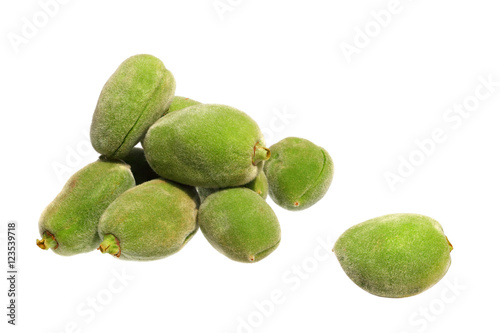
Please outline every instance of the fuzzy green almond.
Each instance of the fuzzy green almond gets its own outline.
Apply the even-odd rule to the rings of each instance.
[[[99,160],[88,165],[74,174],[67,182],[60,193],[56,197],[44,210],[39,221],[39,231],[42,239],[37,240],[37,245],[42,249],[52,249],[56,254],[68,256],[95,250],[100,241],[97,230],[99,219],[107,207],[122,193],[136,185],[129,166],[123,162],[107,160],[101,157]]]
[[[334,168],[332,159],[326,150],[305,139],[293,137],[288,137],[275,144],[270,147],[271,155],[270,159],[264,164],[264,171],[268,180],[270,197],[280,206],[289,210],[302,210],[312,206],[320,200],[327,192],[331,184],[334,172]]]
[[[280,243],[281,235],[280,226],[277,218],[271,207],[266,203],[264,199],[255,192],[246,187],[225,189],[209,195],[201,204],[198,216],[199,227],[211,245],[220,252],[235,261],[246,263],[252,263],[260,261],[276,249]]]
[[[148,131],[143,143],[146,159],[154,171],[164,178],[180,183],[193,186],[211,188],[219,188],[239,186],[246,184],[254,179],[262,169],[265,160],[269,158],[269,151],[265,146],[262,134],[257,124],[246,114],[234,108],[225,105],[205,104],[199,104],[185,108],[180,112],[170,113],[158,120]]]
[[[354,226],[343,233],[336,242],[333,250],[343,269],[352,281],[367,292],[381,297],[398,298],[411,296],[421,293],[436,284],[446,273],[451,263],[450,253],[453,248],[446,237],[440,224],[431,218],[426,216],[415,214],[393,214],[372,219]]]
[[[106,209],[101,218],[98,227],[99,235],[102,241],[98,249],[103,253],[108,253],[120,259],[141,261],[161,259],[177,252],[187,243],[196,232],[198,228],[196,219],[199,203],[196,192],[194,188],[161,179],[155,179],[137,186],[127,191],[120,196]]]
[[[98,152],[110,158],[124,158],[130,151],[144,136],[150,126],[168,110],[174,96],[176,84],[172,73],[166,69],[162,61],[151,55],[141,54],[130,57],[123,62],[105,84],[101,92],[93,117],[90,134],[92,145]]]

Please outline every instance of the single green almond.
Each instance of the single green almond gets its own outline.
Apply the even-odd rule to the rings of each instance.
[[[198,229],[196,218],[199,204],[196,192],[194,188],[161,179],[155,179],[137,186],[127,191],[117,198],[106,210],[101,217],[98,228],[99,235],[102,241],[99,247],[102,253],[108,253],[120,259],[141,261],[161,259],[177,252],[188,242]]]
[[[393,214],[372,219],[354,226],[349,229],[340,236],[335,245],[333,250],[343,269],[352,281],[363,289],[372,294],[383,297],[398,298],[411,296],[421,293],[436,284],[446,273],[451,263],[450,253],[453,248],[446,237],[440,224],[436,221],[426,216],[415,214]]]
[[[243,185],[253,180],[262,169],[263,163],[270,155],[269,151],[265,146],[262,134],[257,124],[246,114],[229,106],[209,104],[199,104],[185,108],[182,112],[173,112],[160,119],[148,130],[143,145],[147,161],[155,172],[164,178],[187,185],[210,188],[218,188],[231,187]]]
[[[92,251],[97,247],[100,241],[97,231],[97,226],[100,218],[104,211],[119,195],[135,185],[134,179],[129,166],[122,162],[109,160],[102,158],[97,161],[88,165],[71,176],[61,191],[42,213],[39,222],[39,231],[42,239],[36,241],[39,247],[46,250],[50,248],[56,253],[67,256]]]
[[[136,185],[139,185],[143,183],[161,177],[153,171],[149,165],[146,160],[143,149],[135,147],[129,152],[130,153],[121,160],[130,165],[132,173],[135,179]]]
[[[271,152],[271,156],[264,166],[264,171],[266,175],[269,186],[269,194],[275,203],[284,208],[290,210],[302,210],[310,207],[322,199],[328,190],[332,181],[334,169],[333,162],[330,156],[326,150],[305,139],[293,137],[288,137],[273,145],[269,148]]]
[[[264,199],[266,199],[268,195],[268,186],[267,179],[263,171],[261,171],[254,180],[242,186],[250,189],[260,195]],[[207,196],[218,191],[223,190],[216,188],[207,188],[197,187],[198,194],[202,203],[205,200]]]
[[[168,110],[174,96],[176,83],[172,73],[166,69],[162,61],[151,55],[141,54],[130,57],[123,62],[105,84],[99,97],[92,121],[90,136],[93,147],[100,153],[111,158],[124,158],[130,151],[144,136],[150,126]]]
[[[198,222],[203,233],[211,245],[220,252],[233,260],[245,263],[251,263],[260,261],[276,249],[280,242],[281,236],[280,226],[277,218],[271,207],[266,203],[264,199],[255,192],[247,188],[241,187],[221,190],[208,196],[201,204],[198,216]]]

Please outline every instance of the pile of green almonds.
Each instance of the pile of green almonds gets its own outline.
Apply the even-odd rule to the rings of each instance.
[[[72,255],[97,249],[121,259],[134,260],[153,260],[163,258],[179,251],[193,236],[199,227],[213,247],[231,259],[242,262],[256,262],[268,256],[280,244],[281,232],[277,217],[265,200],[268,194],[280,206],[290,210],[300,210],[310,207],[322,198],[329,188],[333,175],[333,162],[327,151],[305,139],[287,138],[268,148],[257,123],[245,113],[227,105],[205,104],[175,95],[175,79],[158,58],[150,55],[136,55],[125,60],[108,80],[102,90],[94,113],[90,133],[91,142],[96,151],[101,154],[100,159],[78,171],[69,179],[60,193],[44,211],[39,222],[39,229],[42,239],[36,242],[41,249],[51,249],[59,255]]]
[[[161,259],[177,252],[192,238],[199,228],[213,247],[232,260],[248,263],[256,262],[266,257],[278,247],[282,236],[278,219],[266,200],[268,194],[277,205],[291,211],[307,209],[323,198],[330,186],[334,171],[332,159],[326,150],[305,139],[289,137],[267,148],[258,124],[245,113],[227,105],[205,104],[175,95],[175,79],[159,59],[150,55],[136,55],[125,60],[105,84],[99,97],[92,121],[90,136],[93,147],[100,155],[99,160],[86,166],[71,176],[62,190],[43,212],[39,222],[41,240],[37,240],[38,247],[66,256],[97,250],[121,259],[142,261]],[[394,214],[373,219],[350,228],[338,239],[333,250],[346,274],[360,287],[373,294],[385,297],[404,297],[417,294],[437,283],[446,273],[450,264],[451,246],[438,222],[425,216],[414,214]]]

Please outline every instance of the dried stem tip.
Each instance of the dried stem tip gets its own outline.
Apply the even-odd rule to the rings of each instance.
[[[103,240],[99,246],[98,250],[99,250],[103,253],[108,253],[117,257],[120,257],[121,253],[120,245],[118,240],[115,236],[111,234],[108,234],[104,236]]]
[[[258,142],[257,142],[254,147],[254,153],[252,161],[253,165],[256,165],[262,161],[265,161],[269,159],[271,155],[271,153],[269,149],[263,146]]]
[[[55,249],[59,246],[54,236],[50,232],[46,231],[42,234],[42,238],[41,240],[37,240],[36,243],[38,247],[44,250],[46,250],[51,249],[49,248]]]
[[[453,246],[450,242],[446,236],[445,237],[448,243],[450,248],[450,253],[453,249]]]

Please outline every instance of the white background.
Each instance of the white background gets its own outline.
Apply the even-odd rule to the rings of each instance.
[[[143,331],[186,332],[438,332],[493,331],[498,329],[499,270],[498,263],[500,139],[500,85],[485,87],[481,80],[500,82],[499,6],[497,1],[457,1],[401,0],[382,28],[371,13],[394,8],[390,1],[267,1],[221,0],[229,9],[222,14],[214,8],[214,1],[61,1],[45,15],[41,1],[2,1],[0,8],[1,36],[1,71],[2,152],[1,267],[6,271],[6,225],[9,220],[18,222],[18,327],[6,325],[7,286],[5,277],[0,284],[1,330],[49,332]],[[149,53],[161,58],[177,79],[177,94],[203,102],[228,104],[249,113],[266,132],[269,145],[287,136],[302,136],[329,150],[335,164],[335,177],[329,192],[316,206],[301,212],[284,211],[269,200],[282,225],[282,245],[266,259],[256,264],[234,263],[213,249],[199,232],[180,253],[156,262],[124,262],[97,251],[66,258],[36,247],[38,217],[71,174],[99,156],[89,149],[88,133],[94,108],[102,85],[124,59],[138,53]],[[330,251],[337,237],[350,226],[380,215],[403,212],[419,213],[438,219],[454,247],[451,267],[443,280],[423,294],[405,299],[383,299],[364,292],[349,280]],[[450,108],[465,103],[472,111],[460,119]],[[388,171],[397,175],[399,166],[402,179],[392,189],[386,179]],[[437,128],[446,138],[431,145],[428,141]],[[357,52],[348,57],[342,51],[349,43]],[[416,141],[427,142],[426,156],[418,147]],[[368,41],[358,31],[371,28]],[[401,167],[401,158],[418,165]],[[29,31],[26,25],[37,23],[37,31]],[[124,282],[115,276],[126,274]]]

